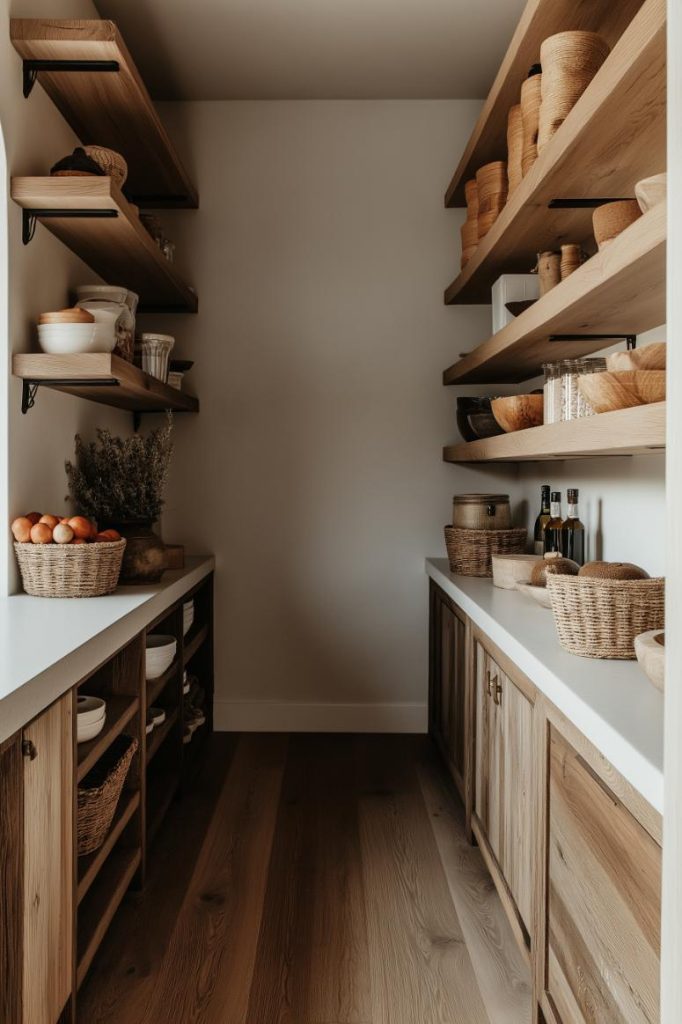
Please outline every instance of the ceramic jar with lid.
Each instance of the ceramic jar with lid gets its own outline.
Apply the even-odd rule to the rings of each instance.
[[[76,288],[77,305],[92,312],[97,322],[99,321],[98,311],[107,311],[100,319],[110,321],[112,312],[116,312],[114,323],[114,344],[105,351],[113,350],[116,355],[130,362],[134,359],[135,315],[139,298],[137,294],[121,286],[99,285],[83,285]]]
[[[479,530],[505,530],[511,528],[511,517],[509,495],[505,494],[476,494],[457,495],[453,496],[453,524],[455,528]]]

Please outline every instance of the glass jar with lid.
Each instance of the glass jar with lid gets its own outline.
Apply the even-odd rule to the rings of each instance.
[[[606,359],[602,357],[594,357],[592,358],[584,358],[580,360],[579,376],[595,373],[604,372],[606,369]],[[582,418],[595,415],[595,411],[588,401],[583,395],[578,385],[578,416]]]
[[[544,381],[543,394],[544,398],[543,409],[543,418],[545,425],[561,421],[562,405],[562,394],[561,363],[543,363]]]

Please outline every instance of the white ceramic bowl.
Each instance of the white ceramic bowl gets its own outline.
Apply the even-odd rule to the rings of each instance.
[[[79,694],[77,698],[77,715],[79,727],[91,724],[105,718],[106,712],[106,703],[102,698],[84,695]]]
[[[95,319],[95,335],[94,342],[98,351],[107,352],[114,351],[117,339],[117,324],[122,314],[122,310],[128,311],[126,306],[106,300],[90,299],[79,299],[78,306],[88,311]]]
[[[177,646],[177,641],[173,636],[152,634],[146,638],[146,680],[157,679],[170,667],[175,657]]]
[[[80,743],[89,741],[95,738],[102,730],[106,720],[106,715],[96,721],[86,724],[81,724],[79,715],[77,726],[77,742]]]
[[[128,295],[133,295],[136,293],[129,293],[127,289],[121,286],[91,284],[76,287],[76,294],[79,306],[82,300],[94,299],[101,300],[106,300],[117,303],[127,303]]]
[[[551,600],[549,592],[546,587],[539,587],[524,583],[517,583],[517,589],[543,607],[551,610]]]
[[[148,709],[148,715],[152,720],[154,727],[158,726],[166,720],[166,712],[164,709],[157,706],[153,706]]]
[[[183,610],[183,636],[187,635],[193,624],[194,620],[194,607],[188,610]]]
[[[100,351],[95,343],[96,323],[79,324],[73,323],[71,324],[38,324],[38,336],[40,347],[45,353],[58,355],[75,354]]]

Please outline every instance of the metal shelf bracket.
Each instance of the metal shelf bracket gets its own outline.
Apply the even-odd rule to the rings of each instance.
[[[38,73],[42,71],[63,72],[118,72],[120,68],[118,61],[92,60],[54,60],[24,59],[23,64],[23,94],[25,98],[29,97],[37,78]]]
[[[99,379],[67,378],[51,378],[38,380],[29,378],[22,378],[22,399],[21,408],[22,414],[26,414],[30,409],[34,407],[38,389],[41,385],[52,388],[65,387],[119,387],[119,381],[113,378]]]
[[[83,219],[87,218],[98,219],[110,219],[118,217],[118,211],[114,209],[39,209],[23,208],[22,213],[22,243],[27,246],[34,237],[37,220],[49,218],[62,218]]]
[[[551,200],[548,204],[548,209],[592,209],[609,203],[623,201],[619,196],[614,198],[556,198]]]
[[[574,341],[578,342],[587,341],[614,341],[625,340],[628,351],[636,348],[637,337],[633,334],[618,333],[610,334],[550,334],[548,340],[550,342],[563,342]]]

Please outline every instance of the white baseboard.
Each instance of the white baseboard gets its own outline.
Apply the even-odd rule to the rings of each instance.
[[[354,733],[427,733],[427,705],[423,703],[387,703],[383,704],[353,703],[346,704],[263,701],[216,700],[214,704],[214,729],[225,732],[313,732]]]

